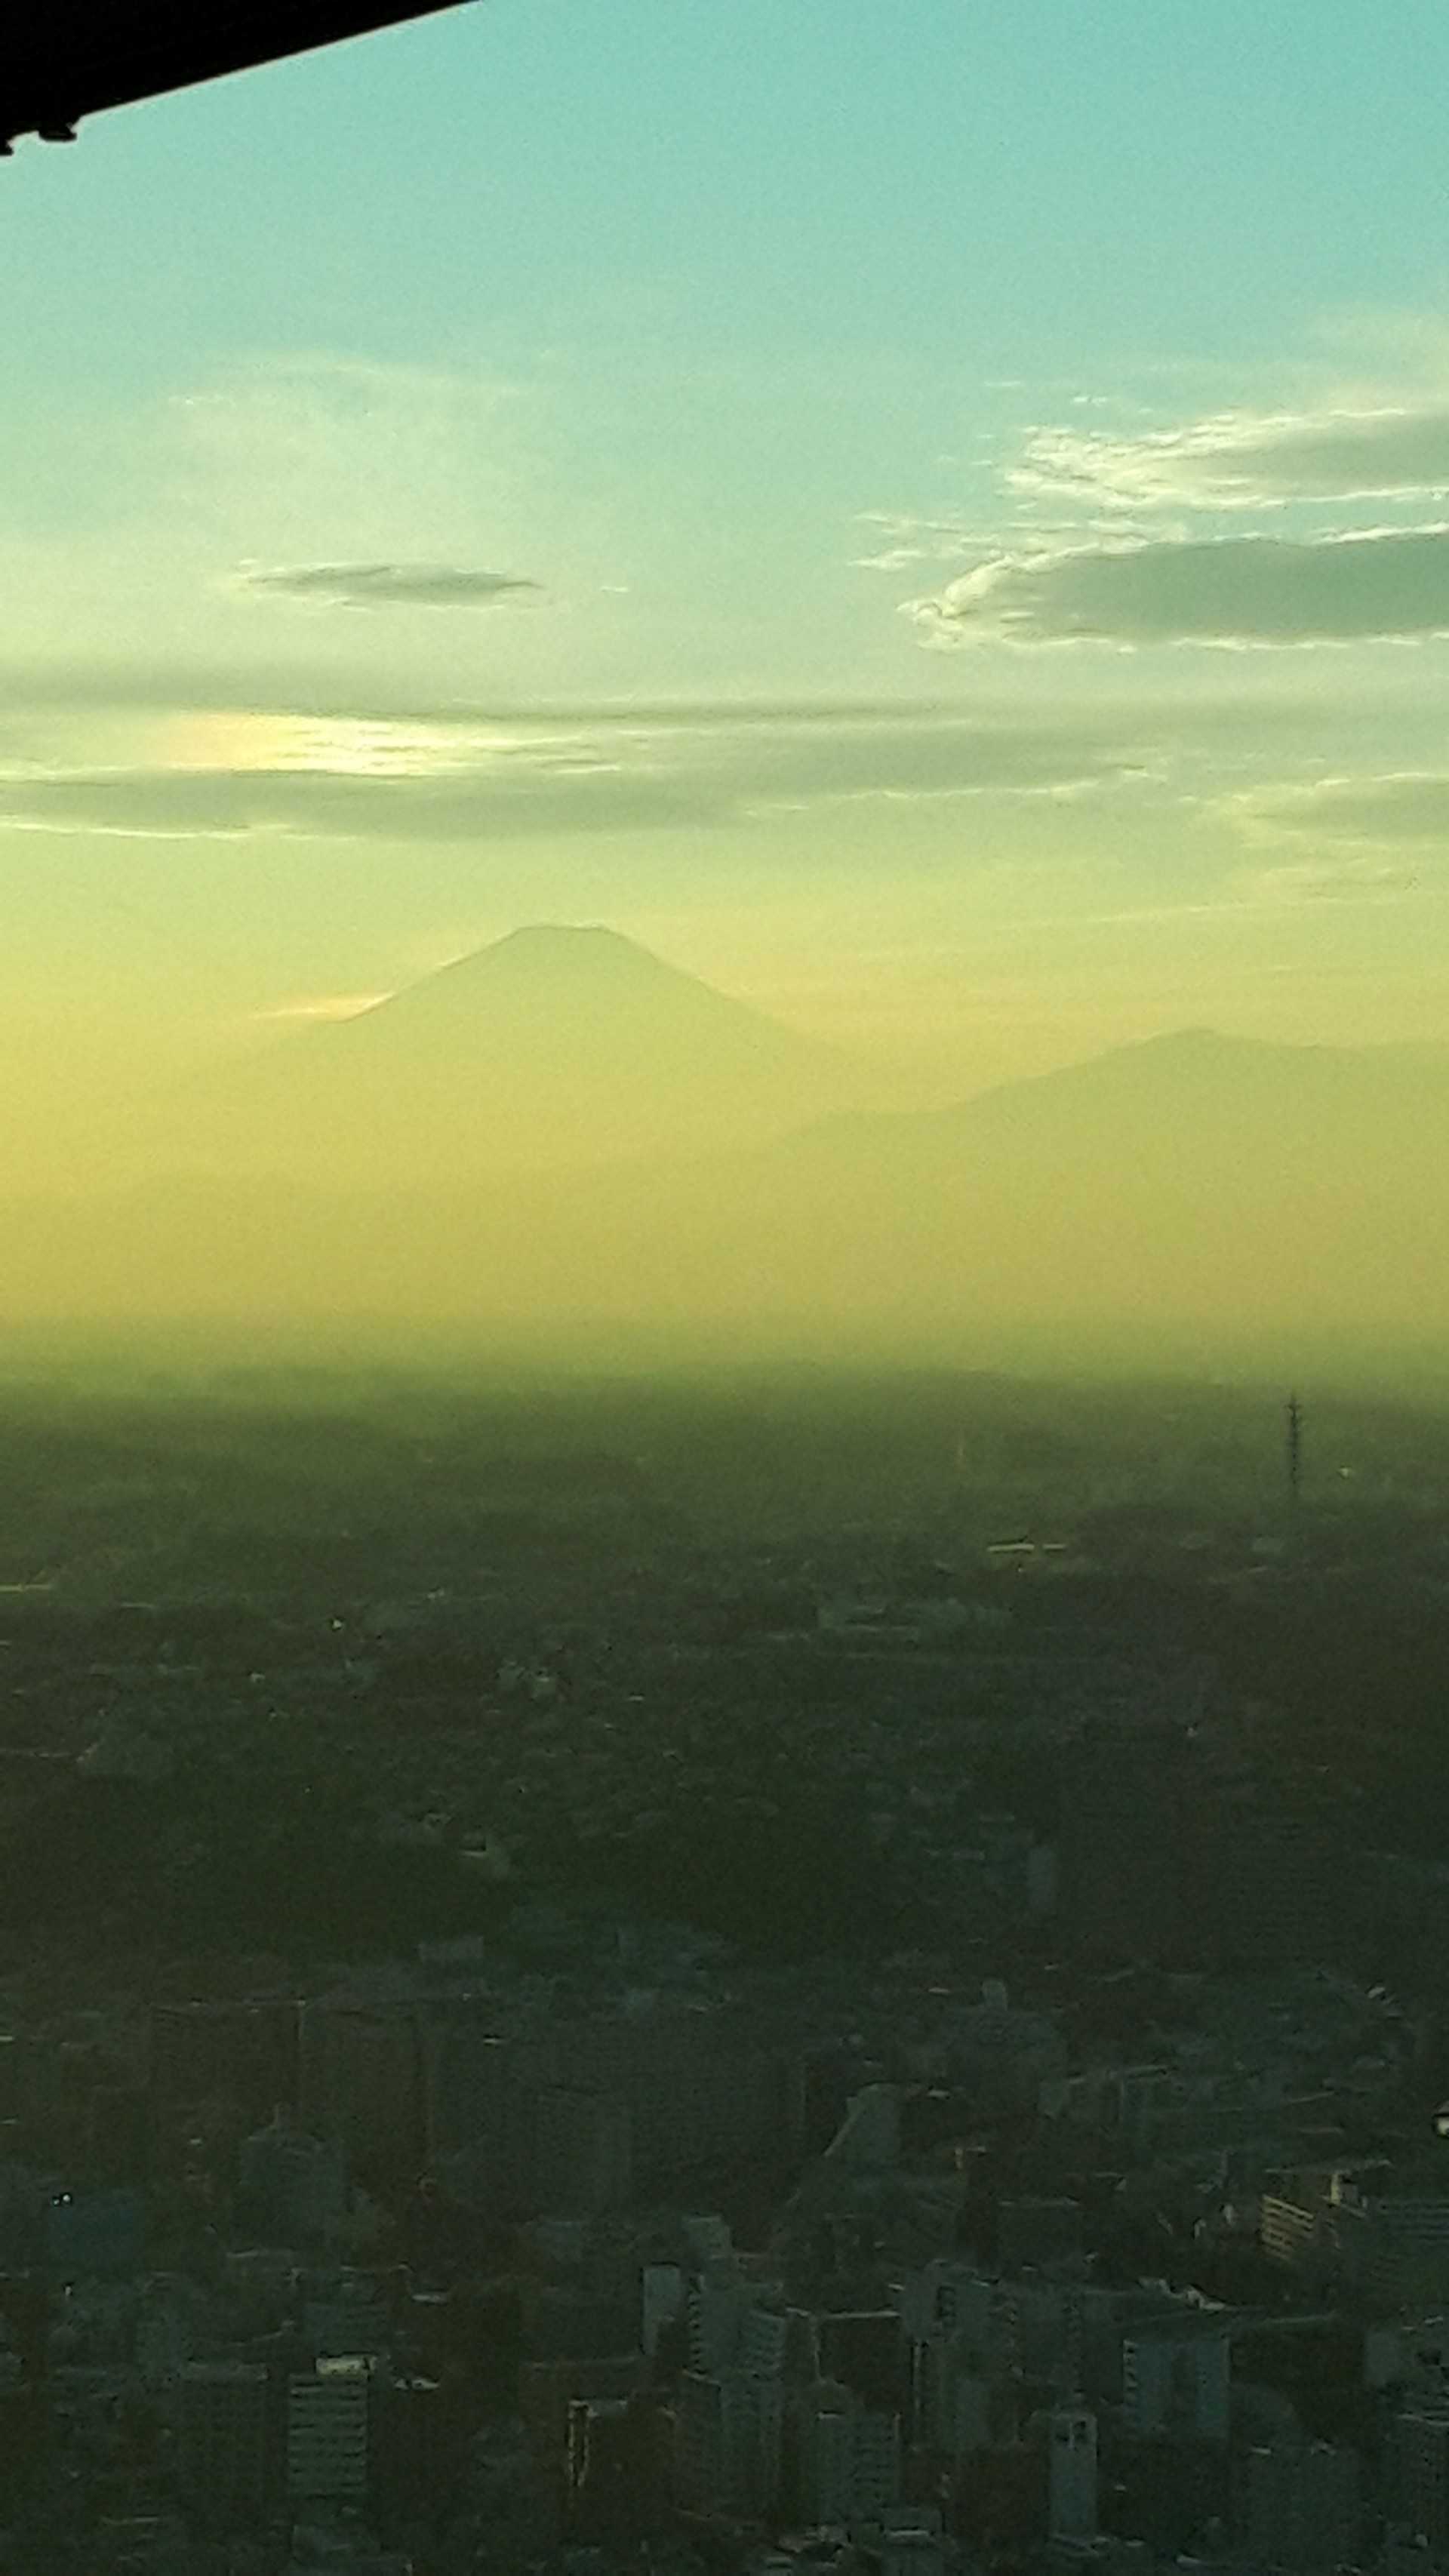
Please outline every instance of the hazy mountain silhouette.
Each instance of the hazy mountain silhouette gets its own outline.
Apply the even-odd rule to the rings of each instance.
[[[863,1156],[880,1169],[931,1163],[993,1167],[1004,1159],[1051,1172],[1064,1183],[1084,1168],[1100,1179],[1150,1170],[1158,1180],[1179,1180],[1200,1197],[1207,1169],[1246,1182],[1270,1177],[1286,1186],[1326,1169],[1364,1181],[1378,1156],[1413,1162],[1431,1180],[1449,1103],[1449,1047],[1394,1045],[1354,1048],[1276,1044],[1192,1028],[1120,1047],[1086,1062],[984,1091],[941,1110],[820,1122],[798,1140],[806,1154]]]
[[[602,1326],[732,1338],[737,1346],[892,1349],[906,1355],[986,1347],[1120,1348],[1295,1349],[1345,1335],[1373,1346],[1442,1343],[1449,1258],[1449,1048],[1317,1049],[1182,1032],[984,1093],[942,1112],[828,1114],[764,1145],[709,1151],[696,1116],[737,1110],[736,1082],[777,1115],[785,1083],[834,1060],[621,943],[533,933],[287,1051],[288,1066],[343,1066],[329,1104],[338,1116],[396,1110],[400,1138],[416,1101],[477,1073],[473,1034],[481,1016],[499,1078],[516,1027],[518,1088],[553,1058],[525,1003],[539,958],[552,994],[579,957],[580,1062],[625,1059],[642,1121],[650,1082],[671,1085],[672,1149],[527,1174],[463,1156],[471,1131],[459,1115],[445,1171],[419,1142],[408,1180],[368,1191],[334,1180],[161,1183],[90,1206],[9,1209],[0,1313],[184,1314],[449,1326],[493,1336],[527,1326],[557,1340]],[[472,1008],[471,990],[522,992],[517,1017]],[[473,1116],[502,1114],[490,1078]],[[420,1052],[432,1071],[422,1092],[412,1089]]]
[[[1255,1042],[1193,1029],[1118,1049],[1082,1065],[991,1090],[946,1111],[825,1121],[766,1157],[778,1203],[853,1270],[860,1299],[881,1309],[909,1276],[920,1312],[958,1294],[963,1308],[1134,1321],[1168,1313],[1249,1328],[1255,1319],[1413,1317],[1438,1327],[1449,1248],[1449,1047],[1326,1048]]]
[[[604,927],[539,926],[522,929],[435,972],[351,1019],[312,1024],[196,1083],[167,1120],[166,1147],[194,1169],[292,1175],[325,1186],[427,1179],[454,1184],[479,1172],[570,1165],[760,1142],[830,1108],[901,1096],[890,1075],[787,1028]]]

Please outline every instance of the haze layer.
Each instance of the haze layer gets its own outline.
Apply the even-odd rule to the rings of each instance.
[[[1134,1339],[1157,1317],[1210,1354],[1249,1333],[1440,1334],[1439,1046],[1449,1031],[1449,378],[1439,104],[1449,83],[1449,17],[1429,0],[1336,0],[1266,19],[1246,1],[891,5],[494,2],[90,123],[74,152],[27,144],[1,170],[0,1098],[1,1310],[16,1315],[300,1317],[632,1319],[738,1333],[933,1336],[1033,1314]],[[544,925],[608,925],[628,946],[545,939]]]
[[[15,1320],[181,1318],[538,1334],[555,1346],[608,1325],[723,1337],[738,1347],[970,1352],[1026,1335],[1103,1344],[1199,1337],[1205,1355],[1310,1346],[1328,1333],[1398,1349],[1438,1337],[1449,1235],[1449,1049],[1283,1047],[1188,1030],[938,1110],[890,1106],[901,1079],[772,1024],[606,929],[523,932],[347,1022],[290,1034],[206,1081],[162,1094],[125,1128],[127,1184],[8,1209],[3,1310]]]

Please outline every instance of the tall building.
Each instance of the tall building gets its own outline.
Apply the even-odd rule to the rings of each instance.
[[[707,2374],[728,2367],[738,2356],[745,2322],[759,2295],[753,2285],[730,2272],[721,2278],[703,2274],[688,2281],[684,2310],[690,2366]]]
[[[1435,2405],[1407,2409],[1397,2417],[1395,2439],[1399,2518],[1416,2538],[1439,2550],[1449,2547],[1449,2406]]]
[[[793,2401],[793,2511],[804,2525],[845,2523],[878,2515],[901,2499],[901,2432],[899,2416],[868,2406],[840,2380],[823,2379],[798,2392]]]
[[[1025,2279],[999,2284],[1004,2348],[1024,2377],[1055,2388],[1063,2398],[1083,2392],[1084,2324],[1081,2298],[1076,2284],[1029,2276]]]
[[[855,2418],[859,2405],[841,2384],[822,2380],[801,2395],[796,2405],[794,2508],[805,2526],[845,2524],[854,2512],[855,2480]]]
[[[1048,2532],[1053,2542],[1084,2545],[1096,2540],[1098,2525],[1098,2464],[1097,2419],[1089,2409],[1066,2406],[1051,2414],[1048,2431]]]
[[[863,2405],[855,2416],[853,2446],[853,2514],[858,2518],[871,2518],[899,2501],[901,2496],[901,2429],[899,2415]]]
[[[1341,2219],[1340,2245],[1355,2278],[1371,2301],[1385,2310],[1418,2309],[1441,2302],[1449,2293],[1449,2199],[1437,2192],[1417,2193],[1403,2191],[1365,2196]]]
[[[692,2370],[681,2375],[676,2402],[675,2483],[678,2501],[689,2509],[759,2518],[773,2513],[780,2495],[784,2398],[779,2377],[731,2368],[714,2375]]]
[[[265,2365],[234,2361],[190,2361],[180,2369],[175,2388],[178,2483],[192,2513],[209,2522],[245,2524],[263,2512],[268,2496],[270,2457],[270,2393]]]
[[[747,2310],[742,2321],[737,2348],[737,2366],[752,2375],[779,2378],[783,2377],[790,2336],[790,2316],[785,2310],[756,2303]]]
[[[975,2452],[987,2448],[992,2438],[992,2385],[980,2368],[977,2356],[960,2336],[944,2335],[916,2347],[918,2396],[916,2411],[919,2435],[926,2445],[957,2467]]]
[[[1175,2317],[1134,2326],[1123,2342],[1123,2404],[1126,2429],[1136,2435],[1225,2444],[1229,2435],[1230,2387],[1230,2340],[1225,2326],[1208,2315]]]
[[[654,2357],[661,2337],[685,2313],[686,2285],[683,2269],[673,2262],[643,2265],[640,2278],[640,2345],[647,2356]]]
[[[312,2371],[291,2376],[288,2389],[286,2441],[287,2488],[293,2500],[359,2501],[366,2495],[369,2481],[369,2436],[371,2376],[367,2362],[355,2357],[320,2360]]]

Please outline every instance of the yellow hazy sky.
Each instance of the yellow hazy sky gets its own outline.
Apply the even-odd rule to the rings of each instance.
[[[942,1096],[1187,1024],[1287,1040],[1435,1039],[1449,1030],[1449,226],[1441,132],[1449,23],[1438,4],[1163,8],[1154,0],[791,0],[500,0],[94,123],[70,153],[27,146],[0,170],[0,571],[7,621],[0,647],[0,1072],[15,1103],[9,1160],[39,1174],[91,1099],[385,992],[528,921],[604,922],[808,1030],[909,1061]]]

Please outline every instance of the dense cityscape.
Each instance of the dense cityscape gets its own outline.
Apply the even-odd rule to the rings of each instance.
[[[789,1380],[505,1390],[238,1373],[208,1389],[12,1386],[5,1401],[0,2409],[7,2572],[573,2576],[1157,2569],[1429,2571],[1449,2552],[1449,2047],[1442,1705],[1449,1660],[1449,1430],[1430,1407],[1307,1399],[1293,1428],[1277,1390]]]

